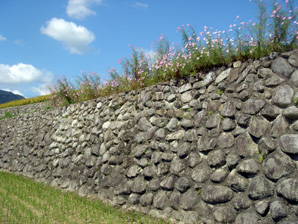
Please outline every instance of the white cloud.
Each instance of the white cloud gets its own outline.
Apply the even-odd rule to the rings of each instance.
[[[14,42],[16,45],[23,46],[25,45],[25,42],[22,40],[15,40]]]
[[[136,47],[136,51],[140,53],[143,53],[147,60],[148,60],[149,64],[150,67],[155,61],[157,56],[157,54],[153,49],[137,48]]]
[[[148,8],[149,6],[150,5],[138,2],[135,2],[134,6],[142,8]]]
[[[11,90],[7,88],[6,89],[2,89],[2,90],[11,92],[15,94],[20,95],[24,97],[26,97],[18,90]]]
[[[0,64],[0,85],[5,84],[14,85],[26,83],[41,82],[48,82],[50,81],[52,76],[53,76],[52,72],[45,70],[40,70],[36,68],[30,64],[26,64],[21,63],[11,66],[3,64]]]
[[[71,53],[76,54],[82,54],[90,49],[88,45],[95,40],[95,37],[93,33],[83,26],[78,26],[74,23],[72,22],[68,22],[63,19],[52,18],[51,20],[47,22],[46,27],[42,26],[41,29],[41,33],[49,36],[56,40],[61,41],[64,45]]]
[[[47,86],[49,85],[47,84],[42,84],[37,87],[33,87],[32,90],[33,88],[33,92],[35,92],[39,94],[40,95],[46,95],[50,94],[50,92]]]
[[[141,52],[142,51],[144,55],[148,55],[150,57],[155,57],[156,56],[156,52],[152,49],[148,50],[150,49],[147,49],[141,48]]]
[[[102,4],[102,0],[69,0],[66,9],[66,13],[67,13],[69,17],[76,19],[81,20],[91,15],[96,15],[96,12],[91,10],[90,7],[94,4]]]
[[[4,36],[0,35],[0,41],[4,41],[7,40]]]

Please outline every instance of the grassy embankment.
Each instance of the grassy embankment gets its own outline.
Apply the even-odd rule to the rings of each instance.
[[[66,192],[56,189],[44,184],[35,182],[29,179],[13,174],[4,172],[0,172],[0,223],[7,224],[19,223],[22,224],[26,223],[30,224],[77,223],[99,223],[103,224],[126,223],[169,223],[139,213],[123,211],[103,204],[97,200],[84,197],[80,197],[74,193]]]
[[[0,105],[0,109],[11,107],[21,106],[31,104],[44,102],[49,101],[51,95],[42,95],[44,96],[32,97],[34,98],[29,98],[18,100],[13,101],[1,104]]]

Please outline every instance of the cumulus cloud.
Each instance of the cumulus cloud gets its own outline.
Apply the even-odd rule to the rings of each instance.
[[[33,91],[34,92],[38,93],[40,95],[46,95],[50,94],[50,92],[47,86],[49,85],[47,84],[42,84],[37,87],[32,87]]]
[[[72,22],[68,22],[63,19],[52,18],[50,21],[48,21],[45,27],[43,25],[41,28],[41,33],[49,36],[50,37],[63,43],[63,45],[71,52],[69,53],[78,54],[82,54],[89,50],[89,46],[88,45],[95,40],[95,37],[93,33],[83,26],[78,26],[74,23]]]
[[[80,20],[82,20],[88,16],[92,15],[96,15],[96,12],[91,10],[90,7],[94,4],[102,4],[102,0],[69,0],[66,9],[66,13],[67,13],[69,17]]]
[[[50,71],[44,70],[40,70],[36,68],[32,65],[30,64],[26,64],[20,63],[15,65],[9,66],[11,65],[0,64],[0,85],[6,84],[10,85],[14,85],[27,83],[40,82],[50,82],[51,78],[53,75]]]
[[[147,8],[150,6],[147,4],[142,3],[138,2],[135,2],[134,6],[137,7],[143,8]]]
[[[0,41],[4,41],[7,40],[4,36],[0,35]]]
[[[6,89],[2,89],[2,90],[11,92],[15,94],[20,95],[24,97],[26,97],[18,90],[12,90],[8,88],[4,88]]]

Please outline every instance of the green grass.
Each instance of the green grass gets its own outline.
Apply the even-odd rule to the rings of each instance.
[[[28,223],[32,224],[36,223],[40,224],[49,223],[111,223],[166,223],[165,221],[156,219],[139,213],[125,211],[102,204],[97,200],[84,197],[79,197],[76,193],[65,192],[51,187],[42,183],[38,183],[24,177],[9,173],[4,172],[0,172],[0,223],[10,224],[11,223]]]
[[[298,98],[295,98],[293,101],[296,106],[297,108],[298,106]]]
[[[5,112],[5,116],[4,117],[0,117],[0,120],[13,117],[18,115],[11,114],[10,112]]]

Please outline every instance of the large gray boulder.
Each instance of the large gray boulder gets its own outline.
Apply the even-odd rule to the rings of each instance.
[[[276,189],[278,194],[282,195],[285,198],[291,201],[298,202],[298,190],[297,192],[298,186],[298,179],[296,178],[290,178],[288,179],[283,180],[279,182],[278,183]]]
[[[152,127],[151,123],[144,117],[142,117],[139,121],[137,126],[138,130],[142,131],[146,131]]]
[[[247,189],[248,195],[249,197],[254,200],[264,199],[265,198],[273,195],[273,190],[274,190],[273,186],[265,177],[261,176],[256,176],[258,177],[254,177],[250,182],[248,186],[248,191]]]
[[[168,203],[168,198],[165,192],[163,191],[158,192],[154,197],[153,200],[153,206],[158,209],[164,209],[166,205],[167,201]]]
[[[215,210],[213,214],[216,221],[220,223],[230,223],[234,222],[236,217],[236,213],[235,209],[234,209],[230,207],[226,206],[224,207],[220,207],[216,209]]]
[[[292,103],[292,99],[294,92],[292,88],[288,85],[284,85],[282,86],[278,86],[274,92],[272,98],[272,103],[275,105],[282,107],[286,107],[290,104]]]
[[[236,106],[237,102],[235,101],[228,101],[224,104],[223,105],[223,106],[220,112],[222,116],[227,117],[234,117],[234,116],[236,113]]]
[[[297,49],[293,51],[292,50],[290,57],[289,56],[288,61],[292,66],[297,67],[298,67],[298,53]]]
[[[243,212],[238,215],[237,216],[235,222],[235,224],[252,224],[252,223],[256,224],[260,224],[262,223],[259,216],[254,212]]]
[[[290,79],[291,83],[296,87],[298,87],[298,70],[297,70],[294,72],[293,73]]]
[[[185,211],[194,210],[196,204],[197,204],[199,196],[198,196],[197,192],[193,189],[189,189],[186,193],[183,194],[180,200],[181,205],[182,209],[187,210]]]
[[[266,103],[263,99],[250,99],[246,101],[243,106],[241,111],[246,114],[250,114],[253,115],[258,113],[258,112],[262,110]]]
[[[264,163],[264,172],[266,176],[267,177],[275,181],[283,177],[285,177],[291,174],[295,169],[295,165],[291,158],[283,153],[279,152],[281,153],[276,153],[273,155],[267,158]]]
[[[269,122],[264,118],[261,116],[255,116],[251,118],[249,122],[249,126],[248,130],[251,135],[257,138],[259,138],[264,135],[266,131],[269,126]]]
[[[283,152],[291,154],[298,154],[298,135],[296,134],[285,134],[280,137],[281,149]]]
[[[287,207],[283,202],[279,200],[274,200],[276,201],[271,202],[270,207],[270,213],[273,219],[276,220],[280,220],[282,218],[287,216]]]
[[[271,68],[274,73],[281,75],[287,78],[290,78],[291,74],[292,74],[293,70],[289,63],[288,64],[287,60],[281,57],[279,57],[272,61]]]
[[[210,185],[202,189],[201,194],[203,200],[208,203],[215,204],[220,203],[224,203],[232,200],[232,199],[234,195],[233,191],[227,187],[226,187],[219,185]]]

